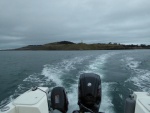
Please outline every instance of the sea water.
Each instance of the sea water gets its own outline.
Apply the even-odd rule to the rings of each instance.
[[[32,87],[37,86],[43,86],[49,87],[51,91],[53,87],[58,86],[63,86],[66,90],[68,95],[69,101],[69,113],[75,110],[79,109],[77,104],[78,98],[78,81],[80,74],[85,73],[96,73],[101,77],[102,81],[102,101],[101,105],[100,110],[106,113],[123,113],[124,109],[124,104],[125,100],[128,96],[130,94],[134,91],[150,91],[150,50],[103,50],[99,51],[0,51],[0,108],[10,102],[18,96],[26,91]]]

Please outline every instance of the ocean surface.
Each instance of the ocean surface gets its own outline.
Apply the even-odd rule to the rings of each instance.
[[[51,89],[56,86],[63,86],[68,93],[69,103],[69,112],[71,113],[73,110],[78,109],[77,102],[77,95],[78,91],[77,89],[78,85],[78,81],[80,74],[85,73],[96,73],[101,77],[102,81],[102,101],[100,111],[104,111],[106,113],[123,113],[124,109],[124,104],[125,100],[128,96],[130,94],[134,91],[150,91],[150,50],[118,50],[116,51],[102,50],[100,51],[0,51],[0,107],[5,105],[21,94],[29,89],[34,86],[46,86]]]

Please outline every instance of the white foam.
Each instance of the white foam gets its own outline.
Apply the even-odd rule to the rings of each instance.
[[[126,66],[131,69],[136,69],[139,65],[141,62],[133,60],[135,59],[131,57],[127,57],[127,58],[121,60],[124,62],[125,62]]]
[[[89,66],[87,66],[87,69],[82,71],[81,73],[95,73],[101,76],[102,79],[103,75],[103,69],[102,69],[107,61],[107,59],[111,57],[111,56],[115,54],[116,53],[110,52],[112,53],[104,54],[99,56],[93,61],[91,61]]]
[[[44,76],[50,78],[48,79],[56,83],[56,85],[60,85],[60,86],[64,85],[61,83],[63,82],[61,78],[61,76],[62,76],[72,70],[76,69],[75,66],[76,64],[80,64],[89,57],[83,57],[85,58],[78,57],[74,57],[76,58],[69,59],[65,59],[61,62],[57,63],[58,64],[52,65],[48,64],[44,66],[44,67],[41,74],[44,75]]]
[[[111,83],[102,83],[102,99],[101,106],[99,111],[102,111],[106,113],[114,113],[114,105],[112,103],[112,99],[110,95],[109,94],[110,90],[111,91],[113,90],[111,89],[110,88]]]
[[[73,110],[79,110],[79,108],[77,104],[78,100],[78,84],[74,84],[73,86],[72,84],[72,91],[67,94],[68,95],[68,99],[70,103],[69,104],[69,108],[68,113],[72,113]]]
[[[122,101],[123,99],[123,95],[121,94],[119,94],[119,96],[121,99]]]
[[[30,75],[22,81],[27,82],[39,82],[40,84],[41,80],[38,76],[38,74],[33,74],[31,75]]]
[[[148,85],[150,82],[150,71],[145,69],[140,69],[139,66],[141,63],[141,61],[136,61],[134,58],[128,57],[126,59],[122,60],[126,64],[127,68],[134,72],[135,75],[133,75],[124,82],[134,82],[132,83],[143,91],[150,91],[150,89]]]
[[[83,61],[91,57],[92,56],[86,56],[84,57],[77,57],[69,59],[65,59],[61,62],[58,64],[61,69],[63,69],[63,71],[70,71],[76,69],[75,65],[78,64],[82,64]]]
[[[41,73],[43,75],[46,77],[48,77],[48,79],[56,83],[56,84],[61,86],[62,84],[62,79],[61,81],[60,77],[63,73],[64,72],[60,69],[57,68],[59,67],[55,67],[51,65],[45,65]]]
[[[128,80],[133,81],[134,85],[138,86],[142,91],[150,91],[150,86],[149,88],[150,82],[150,71],[141,69],[136,69],[139,71],[136,71],[136,76],[130,78],[130,79]]]

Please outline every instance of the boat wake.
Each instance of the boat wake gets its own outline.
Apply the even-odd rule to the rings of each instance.
[[[141,69],[140,66],[142,63],[141,61],[137,61],[133,58],[131,57],[127,57],[124,61],[126,65],[126,68],[130,70],[131,71],[131,75],[130,78],[127,79],[126,82],[131,82],[136,86],[140,89],[138,90],[145,91],[150,91],[150,86],[149,88],[150,84],[150,71],[145,69]]]
[[[111,95],[109,93],[111,88],[111,84],[106,82],[103,82],[103,78],[105,77],[103,67],[104,69],[105,64],[107,61],[114,53],[110,52],[110,53],[100,55],[95,57],[95,56],[76,57],[74,58],[69,59],[65,59],[62,61],[58,63],[54,64],[48,64],[44,65],[42,70],[41,73],[35,73],[31,75],[30,75],[22,81],[22,84],[19,84],[17,89],[15,90],[13,95],[12,95],[8,98],[3,100],[0,104],[0,105],[4,105],[4,103],[12,101],[15,98],[32,87],[35,86],[46,86],[50,88],[51,90],[56,86],[63,86],[66,90],[68,93],[69,104],[69,108],[68,112],[71,112],[76,109],[79,109],[77,105],[78,95],[78,79],[80,74],[85,73],[95,73],[101,76],[102,80],[102,103],[100,109],[100,111],[104,111],[107,113],[114,113],[114,107],[112,101]]]

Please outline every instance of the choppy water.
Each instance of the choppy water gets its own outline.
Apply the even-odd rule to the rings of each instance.
[[[46,86],[51,89],[56,86],[61,86],[65,87],[66,91],[68,92],[69,104],[69,113],[78,108],[77,103],[77,91],[78,81],[79,75],[86,72],[90,72],[94,73],[99,74],[102,80],[102,103],[99,111],[103,111],[106,113],[123,113],[125,99],[128,95],[134,91],[150,91],[150,50],[125,50],[123,51],[1,51],[0,54],[0,105],[1,107],[15,98],[33,86]]]

